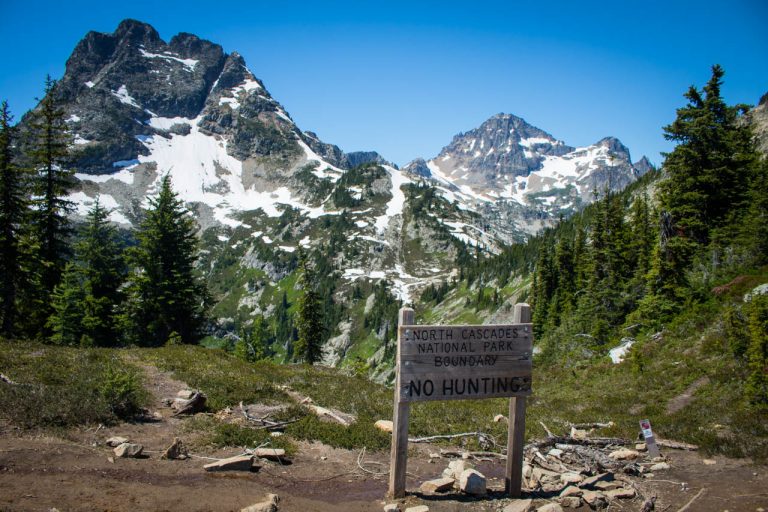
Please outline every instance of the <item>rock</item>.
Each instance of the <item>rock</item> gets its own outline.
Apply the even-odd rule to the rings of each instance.
[[[112,447],[116,447],[124,443],[127,443],[131,441],[127,438],[119,436],[115,436],[106,440],[106,445]]]
[[[143,446],[139,444],[125,442],[116,447],[113,451],[115,456],[123,458],[134,458],[140,456],[143,450]]]
[[[258,448],[253,451],[253,456],[270,460],[279,461],[285,457],[285,449],[269,448]]]
[[[560,475],[560,481],[567,484],[578,484],[584,480],[584,476],[576,473],[564,473]]]
[[[613,481],[615,476],[611,473],[603,473],[584,479],[579,486],[583,488],[588,487],[593,487],[597,482],[602,481]]]
[[[645,443],[637,443],[635,446],[635,450],[637,450],[639,452],[646,452],[647,450],[647,444]]]
[[[393,422],[388,420],[379,420],[375,422],[374,426],[378,429],[384,432],[391,433],[393,432]]]
[[[115,461],[114,457],[113,456],[112,458],[111,456],[107,458],[108,462],[112,463],[113,465]]]
[[[548,503],[536,509],[536,512],[563,512],[562,508],[559,504],[555,503]]]
[[[664,462],[660,462],[651,466],[650,469],[651,472],[658,471],[665,471],[670,469],[670,465],[668,463]]]
[[[395,503],[390,503],[392,504],[387,504],[383,507],[384,512],[400,512],[400,509],[399,504]]]
[[[242,508],[240,512],[277,512],[278,509],[277,504],[279,501],[279,496],[275,494],[267,494],[267,500]]]
[[[504,415],[500,414],[496,414],[498,415],[494,416],[493,421],[499,423],[497,422],[507,421],[507,419]]]
[[[523,465],[523,476],[526,478],[530,478],[532,474],[532,466],[526,462],[524,462]]]
[[[175,415],[188,414],[194,414],[204,410],[207,398],[203,393],[195,391],[190,399],[185,399],[177,398],[172,405],[172,406],[176,411]]]
[[[662,456],[657,456],[659,457],[654,457],[652,460],[652,462],[656,463],[660,462],[664,462],[667,460],[666,457]]]
[[[443,471],[443,477],[454,478],[456,481],[460,480],[462,474],[467,468],[466,462],[463,460],[452,460],[449,464],[447,469]]]
[[[425,505],[420,505],[418,506],[410,507],[405,509],[405,512],[429,512],[429,507]]]
[[[577,508],[581,506],[582,502],[581,498],[576,496],[566,497],[561,499],[560,502],[561,506],[567,508]]]
[[[716,465],[717,463],[718,462],[714,459],[703,459],[702,462],[706,465]]]
[[[552,448],[548,453],[548,455],[559,459],[562,455],[564,453],[562,449]]]
[[[630,499],[636,497],[636,491],[631,488],[620,488],[618,489],[610,490],[605,493],[606,496],[613,499]]]
[[[189,457],[187,451],[182,442],[179,438],[174,438],[173,442],[164,452],[161,456],[161,459],[174,460],[184,460]]]
[[[485,495],[487,491],[486,488],[486,477],[474,469],[466,469],[461,474],[459,481],[459,488],[463,493],[479,496]]]
[[[621,449],[611,452],[608,456],[615,460],[633,460],[637,458],[639,454],[636,450],[626,449]]]
[[[579,429],[574,428],[576,427],[571,427],[570,436],[571,438],[579,440],[583,440],[587,439],[588,435],[587,431]]]
[[[585,491],[577,487],[573,486],[568,486],[560,493],[560,497],[581,497]]]
[[[621,483],[614,481],[600,481],[595,483],[592,487],[597,490],[604,491],[612,490],[617,489],[622,487]]]
[[[216,471],[250,471],[253,465],[253,455],[242,455],[224,459],[204,465],[204,470],[209,472]]]
[[[195,393],[193,390],[185,389],[177,392],[177,398],[179,398],[183,400],[187,400],[191,399],[194,395]]]
[[[598,491],[585,491],[582,497],[589,506],[594,509],[606,508],[608,505],[607,499],[603,493]]]
[[[426,493],[445,492],[453,488],[456,479],[444,477],[445,478],[435,479],[423,482],[420,487],[421,491]]]
[[[529,512],[533,510],[533,504],[531,499],[520,499],[512,501],[509,505],[505,506],[502,512]]]

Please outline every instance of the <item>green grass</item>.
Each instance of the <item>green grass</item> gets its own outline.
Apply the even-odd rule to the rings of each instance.
[[[135,366],[124,361],[118,350],[102,349],[85,349],[42,345],[30,342],[12,342],[0,340],[0,372],[19,384],[15,385],[0,383],[0,417],[24,428],[69,427],[82,424],[113,423],[122,418],[129,418],[148,402],[148,393],[143,389],[141,372]]]

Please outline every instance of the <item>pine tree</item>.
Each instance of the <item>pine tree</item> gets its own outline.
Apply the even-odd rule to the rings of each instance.
[[[75,265],[70,263],[65,268],[61,281],[54,289],[52,296],[51,304],[53,311],[47,321],[47,326],[51,332],[50,338],[53,343],[61,345],[78,345],[83,339],[84,332],[83,325],[83,305],[85,297],[82,280],[82,272]],[[93,345],[86,341],[85,345]]]
[[[294,347],[294,357],[309,364],[313,364],[321,359],[322,353],[322,341],[323,329],[322,306],[318,295],[315,289],[316,281],[314,274],[303,254],[299,263],[299,277],[298,282],[300,293],[297,303],[297,320],[298,338]]]
[[[16,131],[12,123],[13,119],[7,104],[4,100],[0,109],[0,280],[0,331],[4,336],[11,337],[17,332],[18,305],[17,300],[23,277],[21,252],[24,221],[27,215],[28,202],[25,191],[25,176],[23,170],[14,159],[13,150],[16,140]]]
[[[143,345],[160,345],[167,342],[172,333],[176,333],[183,343],[193,343],[198,341],[202,334],[208,302],[208,294],[205,286],[195,273],[197,242],[194,222],[172,188],[170,177],[166,175],[162,179],[158,196],[150,199],[150,207],[137,232],[138,245],[130,253],[130,259],[135,269],[130,288],[130,297],[127,309],[127,320],[131,326],[131,337],[134,342]]]
[[[118,322],[118,308],[124,299],[121,288],[126,276],[126,267],[116,228],[108,220],[109,212],[103,208],[97,198],[87,217],[87,222],[83,230],[80,241],[75,248],[77,264],[82,274],[84,295],[82,320],[84,333],[95,344],[101,346],[115,345],[119,341]]]
[[[64,118],[65,112],[61,109],[57,97],[56,82],[47,76],[45,86],[45,95],[31,115],[28,144],[29,150],[28,158],[36,173],[34,181],[33,223],[39,249],[41,284],[44,292],[51,292],[59,281],[70,251],[67,239],[71,233],[71,229],[67,214],[72,211],[73,203],[65,198],[74,184],[73,171],[66,169],[70,138]]]
[[[119,342],[118,317],[117,312],[123,298],[120,288],[125,278],[125,266],[115,227],[108,222],[108,212],[101,206],[98,197],[87,217],[87,222],[82,231],[80,241],[76,244],[74,261],[67,265],[61,282],[56,286],[53,296],[53,312],[49,318],[48,325],[52,332],[52,341],[59,344],[71,344],[107,346],[115,345]]]

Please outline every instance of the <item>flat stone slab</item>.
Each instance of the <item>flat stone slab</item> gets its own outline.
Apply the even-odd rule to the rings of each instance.
[[[606,496],[613,499],[633,499],[636,495],[636,491],[631,488],[623,488],[619,489],[610,490],[605,492]]]
[[[253,455],[241,455],[213,462],[204,466],[204,470],[209,472],[216,471],[250,471],[253,465]]]
[[[405,512],[429,512],[429,507],[425,505],[418,505],[420,506],[410,507],[405,509]]]
[[[423,482],[420,487],[421,491],[426,493],[445,492],[452,489],[455,483],[455,479],[446,477],[443,478],[435,479]]]
[[[279,460],[285,457],[285,450],[277,448],[258,448],[254,450],[253,454],[255,457],[267,459],[272,460]]]

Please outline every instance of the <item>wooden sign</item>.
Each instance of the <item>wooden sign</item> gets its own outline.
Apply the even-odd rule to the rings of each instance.
[[[511,324],[513,325],[465,326],[400,326],[399,333],[402,348],[398,362],[398,369],[401,383],[399,400],[404,401],[470,399],[500,397],[525,396],[530,395],[532,370],[531,359],[532,345],[531,328],[530,324]]]
[[[392,443],[389,494],[398,499],[405,495],[408,428],[411,401],[446,400],[510,397],[509,416],[508,450],[505,485],[507,494],[519,498],[521,491],[526,397],[531,394],[532,371],[532,332],[530,308],[527,304],[516,304],[512,325],[414,326],[414,311],[406,307],[400,310],[393,421],[394,425]]]

